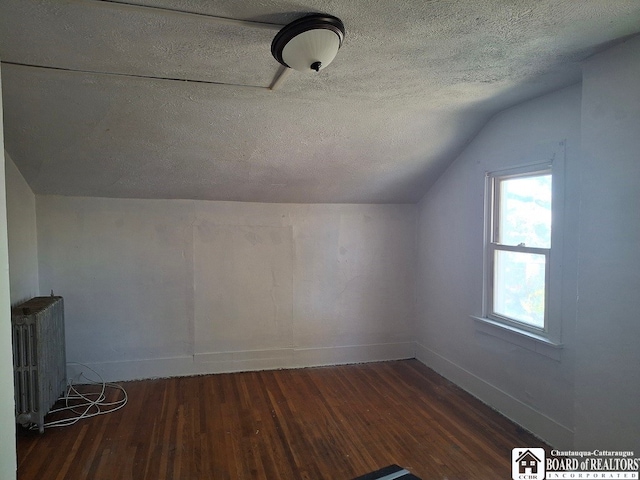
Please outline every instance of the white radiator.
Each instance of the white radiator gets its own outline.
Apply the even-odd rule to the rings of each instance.
[[[36,297],[24,303],[12,308],[12,321],[16,422],[24,426],[37,425],[41,434],[44,430],[44,417],[65,390],[67,382],[66,377],[66,362],[64,324],[64,312],[63,297]]]

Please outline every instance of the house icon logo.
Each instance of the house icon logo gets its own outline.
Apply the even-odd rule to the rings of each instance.
[[[512,450],[512,480],[544,480],[545,476],[545,451],[541,448],[516,448]]]

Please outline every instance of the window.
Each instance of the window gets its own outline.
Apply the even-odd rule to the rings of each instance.
[[[538,166],[487,174],[488,209],[486,217],[485,268],[485,317],[523,330],[545,335],[549,329],[549,298],[552,227],[552,174],[550,165]]]
[[[501,339],[557,361],[561,361],[563,346],[562,342],[563,284],[571,286],[575,279],[572,268],[577,260],[572,252],[563,260],[563,231],[565,227],[565,171],[566,141],[538,144],[531,152],[523,152],[521,159],[532,163],[522,163],[517,167],[487,172],[485,178],[483,272],[482,285],[483,289],[481,314],[471,314],[477,332]]]

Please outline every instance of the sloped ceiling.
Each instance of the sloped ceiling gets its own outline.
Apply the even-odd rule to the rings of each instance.
[[[3,0],[0,4],[0,49],[6,150],[37,194],[143,198],[172,198],[274,202],[415,203],[492,115],[511,105],[579,81],[582,59],[640,31],[640,2],[636,0],[559,0],[389,1],[355,0],[283,1],[137,0],[136,5],[104,0]],[[271,40],[281,26],[312,11],[340,16],[348,33],[336,60],[317,75],[293,72],[278,91],[268,90],[280,67],[270,54]],[[226,19],[260,22],[242,26]]]

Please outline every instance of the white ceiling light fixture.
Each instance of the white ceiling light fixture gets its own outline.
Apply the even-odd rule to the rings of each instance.
[[[304,72],[318,72],[330,64],[334,59],[342,45],[345,33],[344,25],[341,20],[334,16],[322,14],[313,14],[301,18],[283,27],[273,39],[271,49],[273,55],[279,63],[288,68]]]

